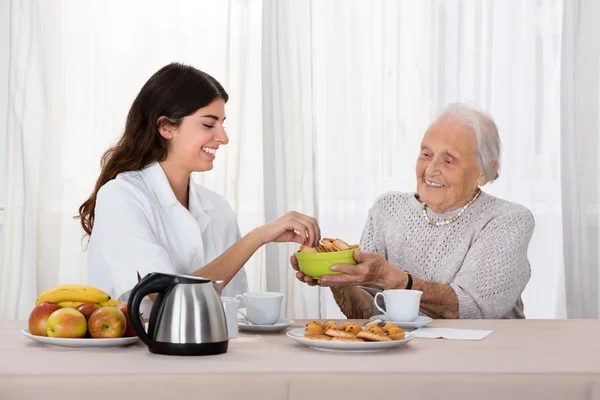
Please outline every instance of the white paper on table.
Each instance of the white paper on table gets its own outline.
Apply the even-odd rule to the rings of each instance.
[[[416,338],[439,338],[461,340],[482,340],[493,332],[492,330],[468,330],[464,329],[442,328],[431,328],[423,327],[413,331],[411,334]]]

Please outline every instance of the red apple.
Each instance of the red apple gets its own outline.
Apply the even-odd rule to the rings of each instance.
[[[106,306],[108,307],[102,307],[96,310],[90,317],[88,321],[88,328],[91,338],[117,338],[122,337],[126,329],[127,323],[125,315],[116,307]]]
[[[124,314],[124,315],[127,321],[126,328],[125,333],[124,331],[123,337],[132,337],[137,336],[131,325],[127,310],[127,303],[123,303],[116,307]]]
[[[72,308],[60,308],[52,313],[49,317],[46,326],[47,336],[58,338],[84,338],[87,332],[87,325],[85,317],[82,313]]]
[[[79,311],[85,316],[86,320],[89,320],[89,318],[95,310],[96,311],[99,307],[99,306],[93,303],[85,303],[76,308]]]
[[[43,336],[47,336],[46,327],[47,321],[49,317],[52,313],[61,308],[57,305],[52,303],[42,302],[32,310],[29,318],[28,325],[29,330],[32,335]]]

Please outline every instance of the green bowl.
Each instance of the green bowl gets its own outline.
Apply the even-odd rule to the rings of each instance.
[[[353,249],[335,252],[313,253],[305,253],[297,252],[295,253],[300,269],[304,275],[317,279],[325,275],[331,275],[340,274],[340,272],[331,271],[330,266],[337,264],[357,264],[353,256],[354,252],[360,248],[355,248]]]

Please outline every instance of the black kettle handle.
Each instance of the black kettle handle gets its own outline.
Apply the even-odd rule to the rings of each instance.
[[[177,276],[160,273],[150,273],[140,280],[132,290],[128,303],[127,309],[131,326],[138,336],[146,345],[150,346],[152,342],[145,329],[140,318],[134,317],[140,315],[139,310],[141,302],[146,295],[153,293],[159,293],[154,302],[161,302],[164,297],[161,294],[165,293],[170,287],[178,282]],[[153,308],[160,305],[156,304]]]

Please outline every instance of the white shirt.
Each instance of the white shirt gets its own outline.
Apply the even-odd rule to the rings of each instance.
[[[195,183],[190,178],[189,193],[189,211],[179,203],[160,164],[156,162],[141,170],[122,173],[101,187],[97,195],[94,224],[87,250],[87,284],[100,288],[121,301],[127,301],[130,291],[138,282],[137,272],[142,277],[151,272],[161,272],[173,274],[190,274],[212,261],[241,238],[235,215],[225,198]],[[224,289],[223,296],[234,296],[248,291],[246,274],[243,267]],[[149,316],[151,302],[146,298],[140,307],[145,317]]]

